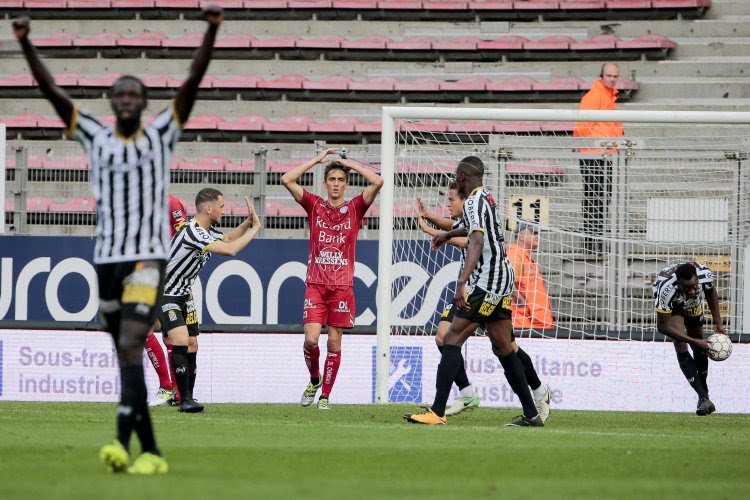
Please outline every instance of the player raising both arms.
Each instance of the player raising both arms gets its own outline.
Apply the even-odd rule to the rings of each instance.
[[[726,334],[720,314],[718,294],[713,284],[713,274],[709,268],[696,262],[688,262],[678,265],[671,265],[662,270],[653,285],[658,331],[673,339],[679,365],[685,377],[698,396],[696,415],[707,415],[717,410],[708,397],[707,376],[708,372],[707,341],[703,339],[703,302],[705,297],[713,320],[713,328],[716,333]],[[693,356],[688,352],[688,344],[692,348]]]
[[[224,207],[224,198],[221,192],[212,188],[204,188],[195,196],[196,216],[181,228],[172,240],[169,260],[166,267],[166,275],[160,320],[163,330],[167,332],[172,344],[172,360],[176,381],[180,395],[179,411],[193,413],[202,411],[204,407],[193,398],[193,390],[196,378],[199,327],[196,310],[192,295],[192,286],[198,274],[213,253],[230,256],[234,256],[251,241],[260,228],[260,222],[247,197],[245,201],[248,209],[248,218],[228,234],[223,234],[215,228],[223,215]]]
[[[463,228],[463,209],[464,199],[458,192],[457,184],[454,182],[449,185],[448,200],[449,218],[442,217],[427,210],[420,197],[417,200],[419,225],[421,230],[430,236],[434,236],[441,232]],[[548,386],[541,382],[529,356],[515,341],[515,336],[511,334],[512,347],[520,359],[539,414],[544,423],[549,416],[551,392]],[[458,387],[460,392],[459,398],[444,412],[446,416],[458,414],[466,409],[478,407],[480,402],[468,379],[463,360],[459,366],[459,370],[454,381]],[[442,354],[444,338],[449,329],[456,311],[456,306],[453,304],[441,311],[441,316],[435,340]],[[461,270],[464,266],[469,239],[463,236],[456,236],[445,242],[460,249],[461,255]],[[435,228],[428,225],[426,221],[430,222]]]
[[[293,198],[307,211],[310,235],[303,318],[305,339],[304,344],[304,358],[310,374],[310,381],[303,393],[301,400],[302,406],[308,406],[314,401],[317,391],[323,386],[317,405],[319,409],[329,409],[329,398],[341,362],[341,338],[344,329],[353,327],[356,311],[353,284],[356,240],[364,216],[383,184],[383,179],[369,168],[344,158],[327,163],[324,170],[324,183],[327,193],[326,200],[303,189],[297,181],[304,173],[323,162],[329,154],[336,153],[336,149],[326,149],[309,161],[299,165],[282,176],[282,182]],[[349,174],[352,169],[359,174],[369,183],[363,192],[349,201],[344,200]],[[322,380],[319,368],[319,339],[323,325],[328,327],[327,354]]]
[[[453,320],[444,340],[444,345],[436,379],[436,394],[433,406],[421,413],[403,415],[407,420],[416,423],[435,425],[446,423],[445,410],[451,386],[462,363],[461,347],[480,325],[484,324],[494,352],[503,366],[508,383],[521,402],[524,413],[508,425],[523,426],[543,426],[527,383],[522,364],[512,346],[511,295],[513,288],[513,270],[505,255],[503,243],[504,238],[494,199],[482,184],[484,165],[478,157],[470,156],[460,161],[456,170],[456,180],[458,192],[466,196],[463,215],[464,227],[435,235],[432,244],[434,249],[456,236],[468,236],[469,240],[465,264],[457,283],[454,302],[457,308]]]
[[[113,336],[119,362],[121,386],[120,401],[117,411],[117,437],[114,443],[103,447],[99,455],[110,471],[140,474],[167,473],[168,466],[157,447],[150,418],[142,360],[146,339],[155,321],[163,280],[168,247],[167,193],[169,182],[169,159],[192,109],[201,80],[208,66],[217,32],[223,18],[223,10],[215,5],[203,8],[203,16],[209,25],[200,47],[196,51],[187,79],[180,87],[173,102],[145,127],[141,123],[141,114],[147,105],[146,86],[134,76],[121,76],[112,86],[110,103],[116,119],[114,126],[105,126],[91,115],[79,109],[56,83],[42,62],[29,38],[30,22],[28,18],[14,19],[13,29],[40,90],[51,103],[66,126],[66,135],[80,142],[89,156],[92,186],[97,209],[97,223],[94,256],[98,281],[101,326]],[[129,468],[129,440],[134,430],[141,443],[142,453]]]

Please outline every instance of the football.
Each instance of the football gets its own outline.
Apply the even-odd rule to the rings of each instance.
[[[731,355],[732,349],[732,343],[727,335],[715,333],[708,337],[707,341],[709,346],[708,357],[714,361],[722,361],[726,359]]]

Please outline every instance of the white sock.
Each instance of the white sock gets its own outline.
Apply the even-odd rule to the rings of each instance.
[[[534,389],[532,389],[532,395],[535,400],[537,400],[543,397],[546,393],[546,386],[543,382],[538,388]]]
[[[474,394],[474,389],[472,385],[470,385],[460,390],[460,396],[463,397],[474,397],[475,393]]]

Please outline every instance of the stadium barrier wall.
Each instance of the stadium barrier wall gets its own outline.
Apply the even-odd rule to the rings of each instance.
[[[540,377],[554,389],[552,409],[694,412],[697,399],[678,368],[671,342],[614,342],[579,340],[524,339],[519,342],[530,353]],[[0,400],[115,402],[119,395],[118,368],[110,336],[100,332],[23,330],[1,330],[0,335]],[[301,355],[303,334],[216,334],[201,334],[198,361],[199,373],[194,393],[203,403],[297,403],[309,376]],[[391,346],[391,366],[388,386],[393,401],[406,403],[429,403],[434,398],[434,377],[440,357],[432,337],[401,338],[398,345]],[[331,400],[338,404],[373,403],[375,398],[375,375],[376,337],[372,335],[353,335],[344,338],[342,363]],[[750,344],[735,344],[732,356],[724,362],[710,364],[709,383],[712,398],[721,412],[750,413],[750,399],[742,396],[750,391]],[[474,337],[467,342],[464,352],[468,375],[485,407],[519,407],[518,403],[505,381],[501,367],[486,338]],[[144,357],[150,397],[158,387],[158,380]]]

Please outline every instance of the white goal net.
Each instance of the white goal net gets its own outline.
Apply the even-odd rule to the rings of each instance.
[[[560,389],[559,399],[566,407],[597,408],[616,400],[623,410],[681,410],[694,396],[678,369],[669,339],[656,332],[652,283],[666,265],[696,260],[712,269],[718,291],[723,322],[735,342],[750,340],[750,158],[750,125],[747,114],[705,114],[689,113],[557,111],[385,108],[382,167],[387,181],[393,171],[393,190],[381,194],[381,244],[378,282],[393,284],[379,289],[378,401],[430,401],[434,390],[431,386],[439,356],[433,340],[442,309],[450,304],[459,268],[457,251],[450,247],[430,252],[429,237],[417,228],[416,199],[421,198],[429,211],[448,217],[447,194],[459,160],[470,155],[483,159],[486,173],[484,183],[496,199],[505,218],[506,246],[515,242],[518,222],[529,222],[539,229],[538,247],[527,249],[543,278],[544,288],[533,293],[547,294],[554,323],[542,326],[526,325],[514,329],[520,344],[531,356],[541,377]],[[514,405],[509,391],[505,396],[500,366],[491,353],[488,340],[476,337],[465,345],[466,370],[486,402]],[[616,139],[580,138],[570,134],[577,120],[592,121],[623,121],[624,136]],[[665,375],[669,384],[644,399],[633,401],[650,383],[663,385]],[[425,382],[418,396],[414,388],[417,369]],[[706,335],[712,332],[711,315],[706,307]],[[660,400],[666,394],[679,400],[665,406]],[[618,385],[639,384],[631,391]]]

